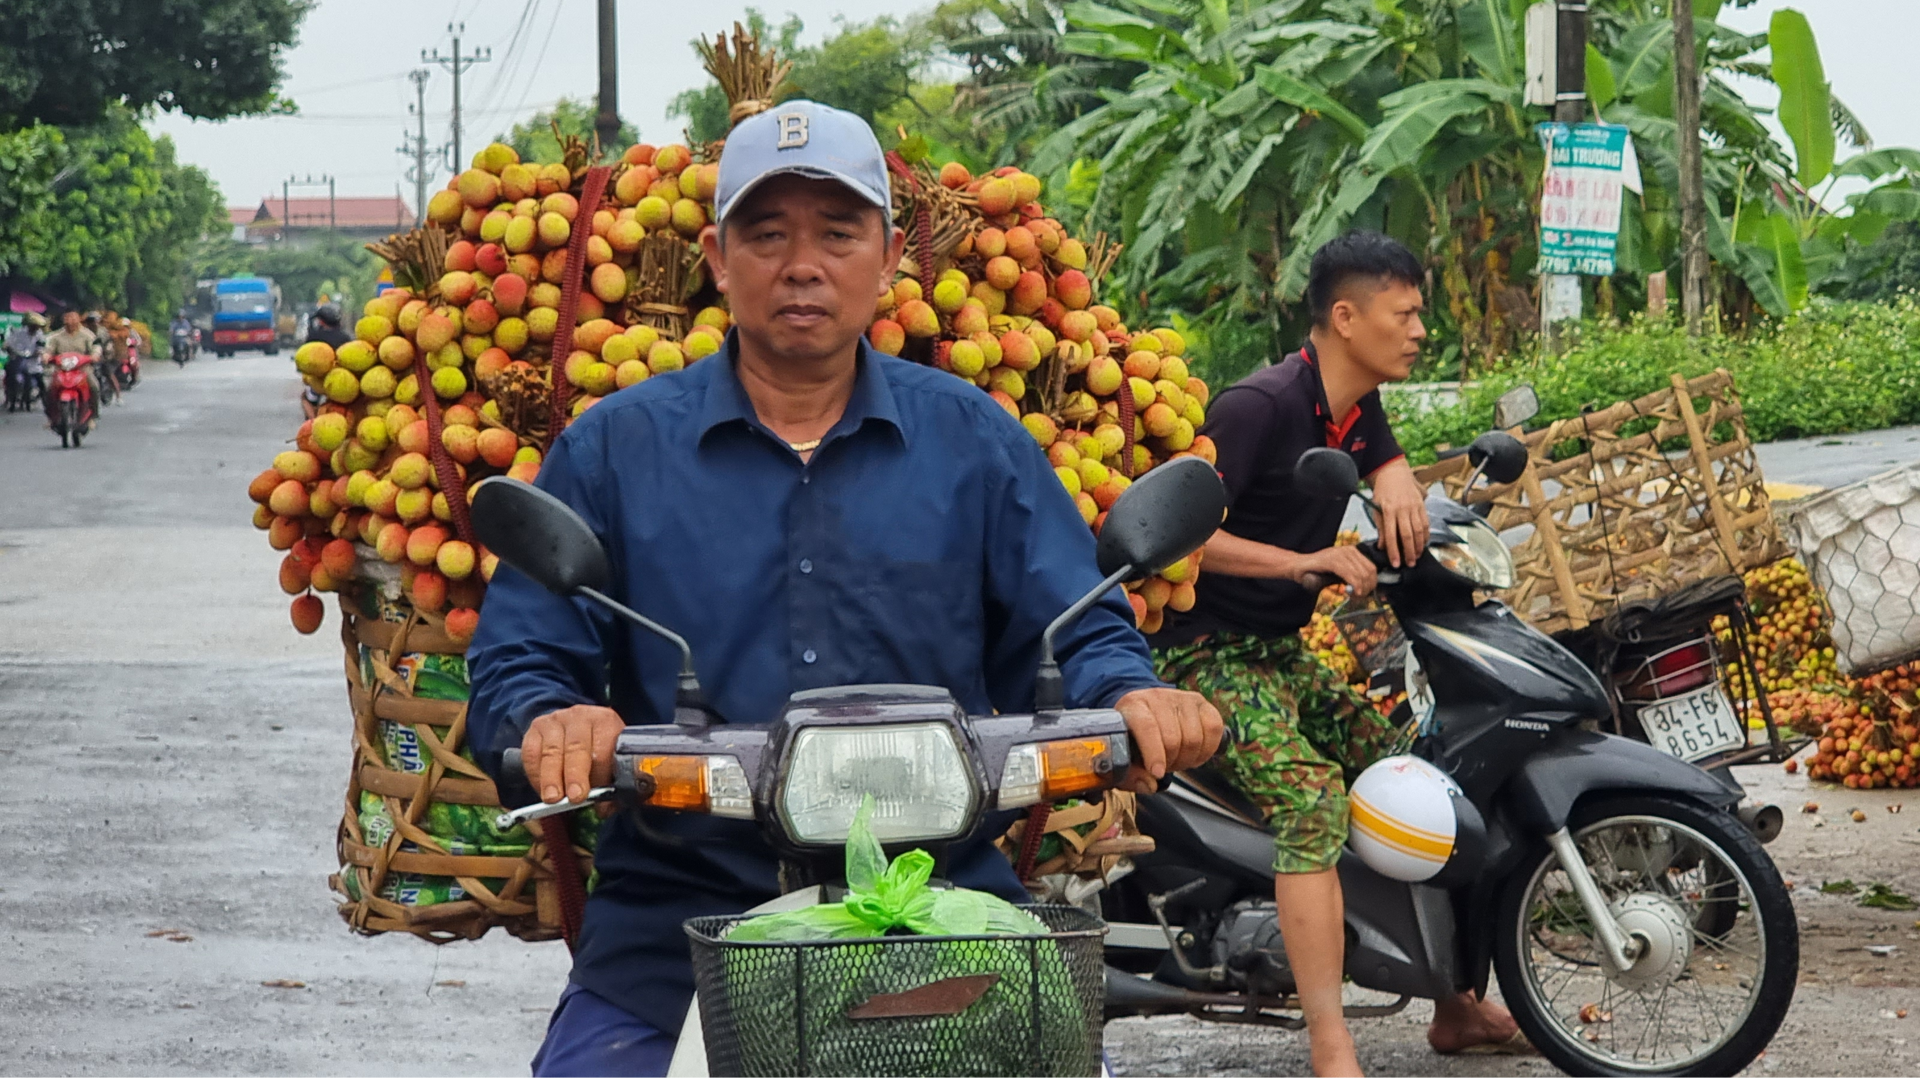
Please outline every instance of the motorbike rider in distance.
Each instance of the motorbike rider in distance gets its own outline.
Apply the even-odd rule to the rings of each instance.
[[[1276,839],[1275,894],[1281,933],[1308,1029],[1316,1075],[1360,1075],[1343,1012],[1344,901],[1335,867],[1348,834],[1347,784],[1375,760],[1394,752],[1399,735],[1357,689],[1319,662],[1299,635],[1315,609],[1316,595],[1301,584],[1309,574],[1336,576],[1361,595],[1373,591],[1377,569],[1355,547],[1335,546],[1346,503],[1304,498],[1293,486],[1294,465],[1308,449],[1325,446],[1346,450],[1372,485],[1381,545],[1394,566],[1412,565],[1426,545],[1429,526],[1424,496],[1389,428],[1377,388],[1409,377],[1423,339],[1422,265],[1408,249],[1378,232],[1353,231],[1328,243],[1313,256],[1307,293],[1313,326],[1305,347],[1216,394],[1203,432],[1213,440],[1230,502],[1226,521],[1205,548],[1206,573],[1198,580],[1196,605],[1153,636],[1162,678],[1206,695],[1222,713],[1229,736],[1215,765],[1265,814]],[[1505,1008],[1464,995],[1437,1002],[1428,1042],[1442,1053],[1512,1039],[1518,1030]]]
[[[183,351],[191,356],[195,342],[196,332],[185,309],[180,309],[169,326],[169,337],[170,351],[177,362],[183,359],[179,354]]]
[[[4,344],[6,359],[7,399],[10,411],[15,402],[29,409],[35,393],[44,397],[45,388],[41,357],[45,336],[46,318],[38,313],[29,312],[25,315],[22,324],[9,332]]]
[[[808,101],[786,101],[732,129],[719,165],[715,222],[700,238],[717,286],[730,297],[735,326],[716,355],[606,397],[557,439],[537,483],[581,513],[610,553],[614,597],[687,637],[709,701],[729,724],[767,724],[797,690],[870,682],[945,687],[968,713],[1026,710],[1035,700],[1034,658],[1045,626],[1100,580],[1091,534],[1030,435],[976,386],[875,351],[863,340],[876,295],[891,282],[906,240],[891,219],[886,163],[870,127],[857,116]],[[594,860],[600,882],[588,902],[571,977],[534,1064],[535,1075],[662,1075],[693,992],[685,918],[741,912],[780,894],[776,855],[754,823],[699,815],[648,815],[647,834],[625,813],[605,822]],[[504,786],[523,778],[498,775],[500,752],[518,746],[539,798],[576,800],[608,778],[622,726],[671,718],[679,653],[660,639],[631,633],[501,565],[471,648],[474,746]],[[1117,589],[1056,640],[1068,705],[1117,708],[1139,747],[1134,787],[1209,759],[1219,742],[1220,718],[1198,695],[1165,687]],[[956,883],[1024,901],[1027,893],[991,842],[1011,821],[999,812],[950,850],[946,875]]]
[[[96,369],[103,355],[102,346],[97,336],[83,324],[81,314],[76,310],[67,310],[62,317],[62,328],[48,336],[42,351],[43,360],[50,361],[55,357],[69,353],[82,353],[91,356],[97,363],[86,368],[89,392],[95,401],[94,418],[88,425],[89,432],[97,425],[100,397],[99,375]],[[47,412],[49,429],[53,426],[54,403],[51,396],[42,396]]]

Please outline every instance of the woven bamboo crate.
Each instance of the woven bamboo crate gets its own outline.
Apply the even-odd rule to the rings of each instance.
[[[1531,525],[1532,532],[1513,547],[1518,583],[1500,598],[1545,633],[1584,627],[1624,602],[1648,599],[1701,578],[1767,565],[1788,554],[1778,530],[1731,375],[1723,369],[1688,381],[1674,373],[1671,387],[1552,425],[1521,437],[1531,453],[1528,471],[1515,483],[1477,488],[1474,501],[1493,500],[1488,523],[1501,532]],[[1471,469],[1462,455],[1415,471],[1422,484],[1440,483],[1456,498]],[[1574,441],[1582,448],[1575,455],[1554,461],[1553,450]],[[1684,440],[1685,451],[1669,456],[1660,445]]]
[[[544,841],[539,836],[523,856],[454,853],[446,841],[420,827],[434,803],[470,807],[489,816],[499,812],[499,796],[490,777],[460,753],[465,737],[468,702],[417,698],[397,668],[407,654],[459,654],[465,647],[448,637],[438,619],[413,611],[399,624],[366,613],[349,595],[340,595],[349,695],[354,716],[354,760],[336,845],[342,869],[329,882],[341,898],[338,911],[355,930],[365,933],[408,932],[437,943],[478,938],[497,925],[523,940],[548,940],[562,937],[561,896]],[[408,874],[455,880],[465,895],[460,900],[408,905],[380,895],[390,874]],[[380,725],[382,720],[411,727],[429,761],[423,773],[388,768]],[[394,827],[390,836],[375,844],[363,832],[360,814],[362,792],[383,798]],[[368,647],[374,678],[363,676],[360,646]],[[576,846],[583,869],[590,871],[591,852]]]

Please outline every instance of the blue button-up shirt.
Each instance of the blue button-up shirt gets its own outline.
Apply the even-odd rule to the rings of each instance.
[[[646,381],[599,402],[557,440],[538,482],[578,511],[606,545],[615,577],[611,595],[688,638],[706,698],[728,723],[768,724],[795,690],[894,681],[946,687],[970,714],[1031,709],[1040,635],[1049,621],[1100,580],[1090,532],[1031,436],[987,395],[958,378],[861,347],[857,377],[845,412],[807,463],[760,422],[733,369],[733,344],[680,373]],[[588,906],[572,979],[664,1031],[678,1031],[692,991],[685,918],[738,912],[778,895],[777,858],[751,822],[648,811],[648,836],[625,814],[604,826],[595,861],[601,878]],[[472,649],[471,741],[490,769],[541,714],[579,703],[606,703],[633,724],[670,722],[679,653],[666,642],[618,623],[588,602],[558,598],[503,565],[491,584]],[[1130,690],[1160,685],[1122,594],[1116,589],[1056,641],[1070,706],[1108,707]],[[993,814],[974,837],[949,850],[949,875],[958,883],[1023,898],[1019,883],[990,842],[1009,819]]]

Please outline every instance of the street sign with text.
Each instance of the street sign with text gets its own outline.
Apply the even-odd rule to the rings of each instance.
[[[1548,154],[1541,206],[1541,248],[1537,271],[1543,274],[1607,276],[1613,274],[1621,217],[1623,188],[1639,188],[1639,174],[1629,130],[1616,124],[1540,124],[1539,129]]]

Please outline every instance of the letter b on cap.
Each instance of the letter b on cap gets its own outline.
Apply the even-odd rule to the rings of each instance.
[[[800,148],[807,145],[809,137],[809,118],[805,113],[791,112],[779,114],[777,118],[779,134],[776,149]]]

